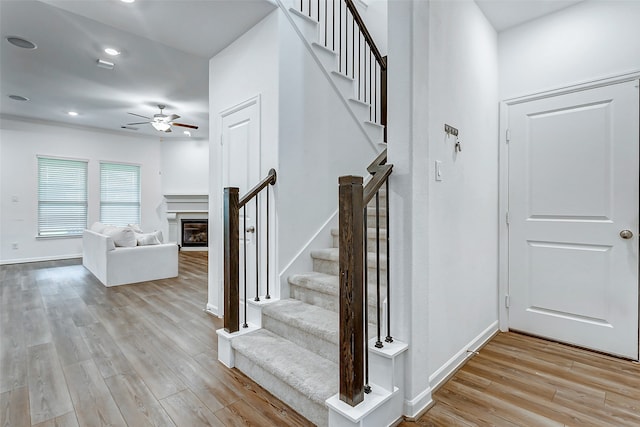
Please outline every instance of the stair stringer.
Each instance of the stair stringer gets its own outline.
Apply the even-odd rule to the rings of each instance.
[[[297,13],[294,18],[295,9],[284,3],[292,3],[291,1],[283,0],[275,0],[307,50],[308,50],[314,60],[322,71],[331,86],[345,106],[356,124],[373,148],[378,152],[379,148],[378,144],[383,140],[376,140],[372,137],[371,126],[375,127],[380,125],[371,123],[359,117],[351,102],[356,100],[346,96],[340,86],[332,76],[332,73],[338,73],[335,69],[328,69],[324,62],[322,61],[313,45],[317,40],[309,40],[306,35],[314,32],[302,29],[295,23],[296,19],[309,19],[303,15]],[[317,22],[312,20],[317,26]],[[317,30],[315,33],[317,39]],[[314,38],[311,34],[310,38]]]

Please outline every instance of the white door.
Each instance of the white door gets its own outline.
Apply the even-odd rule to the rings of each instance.
[[[511,105],[508,111],[510,137],[509,146],[509,328],[633,359],[638,359],[638,327],[639,129],[639,98],[638,81],[633,81]]]
[[[238,187],[240,199],[254,186],[260,181],[260,109],[259,98],[255,98],[242,104],[221,113],[222,123],[222,131],[221,140],[223,157],[222,162],[223,183],[224,187]],[[251,201],[247,204],[245,209],[241,208],[239,221],[240,253],[240,295],[244,300],[244,283],[246,278],[248,298],[254,298],[256,285],[256,246],[255,231],[257,223],[255,201]],[[246,271],[244,256],[246,248]]]

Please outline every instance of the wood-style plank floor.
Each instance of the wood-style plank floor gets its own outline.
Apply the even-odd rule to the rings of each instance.
[[[415,423],[405,421],[399,425],[405,427],[418,425],[425,426],[595,426],[640,426],[640,364],[619,359],[569,346],[515,333],[501,333],[495,337],[434,394],[435,405]]]
[[[106,288],[76,260],[35,263],[0,266],[0,426],[133,426],[309,426],[308,421],[235,369],[228,369],[217,361],[217,337],[215,330],[222,326],[220,319],[202,312],[207,299],[207,252],[181,252],[179,278]]]

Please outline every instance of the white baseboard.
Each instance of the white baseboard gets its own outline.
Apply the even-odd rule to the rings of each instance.
[[[434,402],[432,399],[432,391],[431,387],[429,387],[410,400],[406,399],[404,400],[403,411],[403,415],[409,420],[415,420],[421,416],[426,410],[432,406]]]
[[[22,258],[18,259],[0,260],[0,265],[16,264],[36,262],[41,262],[72,259],[82,258],[82,254],[71,254],[69,255],[50,256],[44,257]]]
[[[205,312],[206,312],[217,317],[221,317],[219,313],[219,311],[218,306],[213,305],[209,303],[206,304]]]
[[[498,326],[499,322],[496,320],[477,336],[473,339],[459,351],[442,366],[429,377],[429,382],[432,390],[436,390],[468,360],[474,353],[476,351],[489,341],[499,330]]]

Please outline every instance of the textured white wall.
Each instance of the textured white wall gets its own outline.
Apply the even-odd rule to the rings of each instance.
[[[108,161],[141,164],[142,199],[141,204],[141,226],[146,229],[164,229],[166,222],[163,211],[163,201],[161,189],[160,146],[159,140],[146,138],[122,136],[115,133],[43,123],[28,122],[4,118],[0,122],[0,196],[2,213],[0,223],[0,261],[5,263],[44,259],[53,259],[80,256],[82,251],[81,238],[48,239],[37,239],[37,155],[84,159],[88,160],[88,194],[89,200],[88,225],[99,220],[99,161]],[[13,250],[10,245],[18,242],[19,250]],[[12,202],[14,196],[18,198],[18,202]]]
[[[507,99],[572,85],[640,70],[640,2],[619,0],[612,1],[598,0],[588,0],[571,7],[500,33],[499,38],[500,99]]]

